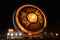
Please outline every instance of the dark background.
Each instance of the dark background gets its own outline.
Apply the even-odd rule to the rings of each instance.
[[[15,9],[22,5],[27,4],[31,4],[35,5],[40,8],[42,9],[42,10],[45,14],[47,18],[47,24],[46,31],[56,33],[56,32],[60,33],[60,8],[59,1],[55,1],[55,0],[54,1],[50,0],[39,0],[41,1],[37,0],[0,0],[0,34],[5,34],[3,33],[7,32],[8,28],[14,28],[13,24],[12,23],[12,16]]]

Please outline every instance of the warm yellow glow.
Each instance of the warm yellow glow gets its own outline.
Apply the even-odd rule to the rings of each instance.
[[[29,22],[30,21],[31,23],[36,22],[37,22],[37,15],[33,13],[29,13],[27,16]]]
[[[56,33],[56,37],[57,36],[60,34]]]
[[[28,35],[32,35],[30,32]]]
[[[41,9],[40,9],[37,7],[33,5],[24,5],[20,7],[19,7],[17,11],[16,12],[15,20],[18,27],[24,32],[28,34],[30,33],[36,35],[34,34],[38,34],[42,32],[46,26],[47,22],[46,18],[44,14]],[[28,7],[26,6],[30,6],[35,8],[39,10],[42,14],[44,18],[44,24],[43,28],[38,31],[34,32],[29,31],[24,28],[19,21],[19,20],[18,16],[21,9],[25,7]],[[36,19],[37,21],[37,16]],[[34,15],[35,15],[35,14],[34,13]],[[34,19],[34,21],[35,21],[35,20]]]
[[[13,29],[9,29],[8,32],[13,32],[14,30]]]

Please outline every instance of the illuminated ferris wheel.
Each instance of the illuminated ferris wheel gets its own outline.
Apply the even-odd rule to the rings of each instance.
[[[43,31],[45,28],[47,24],[46,16],[45,15],[41,9],[33,5],[23,5],[21,6],[14,12],[13,17],[13,24],[16,30],[16,31],[20,31],[27,35],[34,35],[32,36],[37,35],[38,35],[43,32]]]

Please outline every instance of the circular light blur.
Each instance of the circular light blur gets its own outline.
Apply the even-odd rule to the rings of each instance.
[[[16,37],[18,34],[19,33],[15,33]]]
[[[11,36],[15,35],[13,34],[15,33],[11,33]]]
[[[20,36],[23,34],[19,33]]]
[[[37,15],[33,13],[29,13],[27,16],[28,20],[32,23],[33,23],[37,22]]]
[[[43,39],[43,36],[39,37],[42,39]]]
[[[14,30],[13,29],[9,29],[8,32],[13,32]]]
[[[56,37],[57,36],[60,34],[56,33]]]
[[[11,35],[9,34],[11,33],[7,33],[7,36]]]
[[[39,9],[39,8],[33,5],[24,5],[18,8],[15,14],[17,14],[15,15],[15,22],[19,29],[19,30],[22,30],[22,32],[26,33],[26,34],[28,34],[30,33],[34,35],[41,33],[44,29],[46,27],[47,21],[45,16],[41,9]],[[26,13],[23,12],[23,14],[22,14],[23,16],[21,16],[21,19],[19,20],[19,15],[20,15],[19,13],[20,13],[21,9],[23,9],[24,7],[32,7],[40,11],[41,13],[40,15],[39,12],[36,11],[35,14],[34,13],[30,13],[27,16],[28,21],[23,21],[23,20],[22,21],[24,24],[27,24],[27,26],[26,27],[29,25],[30,25],[30,23],[28,21],[30,21],[32,23],[34,22],[35,23],[36,21],[39,20],[40,24],[42,23],[42,17],[41,17],[41,14],[43,15],[43,18],[44,18],[43,21],[44,21],[43,28],[38,30],[38,31],[33,32],[26,29],[22,25],[20,21],[23,18],[24,20],[27,20],[25,19]],[[39,19],[37,18],[37,15],[38,15]],[[36,26],[38,26],[39,23]],[[31,27],[31,30],[33,26]],[[33,24],[35,26],[35,24]],[[31,11],[31,10],[30,10]],[[23,16],[24,16],[24,17]],[[28,23],[28,24],[27,23]],[[32,25],[32,24],[31,24]]]

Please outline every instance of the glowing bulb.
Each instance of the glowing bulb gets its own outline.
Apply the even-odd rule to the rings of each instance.
[[[31,23],[36,22],[37,22],[37,15],[33,13],[29,13],[27,16],[29,22],[30,21]]]
[[[9,34],[11,33],[7,33],[7,36],[11,35]]]
[[[15,34],[11,33],[11,37],[12,36]]]
[[[22,35],[20,32],[19,35]]]
[[[19,33],[20,36],[23,34]]]
[[[12,29],[7,30],[10,32],[11,32],[15,31]]]
[[[15,33],[16,36],[19,34]]]
[[[32,35],[30,32],[28,35]]]
[[[56,33],[56,37],[57,36],[60,34]]]

